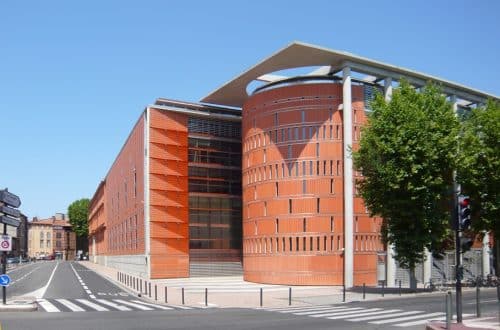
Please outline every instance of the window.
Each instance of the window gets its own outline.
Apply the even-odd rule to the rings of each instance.
[[[292,199],[289,199],[289,213],[292,213]]]
[[[321,212],[320,211],[320,198],[317,198],[317,213]]]
[[[334,192],[334,179],[330,179],[330,194],[333,194]]]
[[[320,155],[320,144],[318,143],[316,143],[316,157],[319,157]]]
[[[334,218],[332,215],[330,218],[330,231],[333,232],[334,232]]]
[[[291,159],[292,157],[292,146],[290,145],[288,145],[288,157],[286,158]]]
[[[303,218],[303,232],[306,232],[307,231],[306,218]]]
[[[276,196],[280,195],[279,194],[279,187],[278,182],[275,182],[275,188]]]
[[[305,112],[303,109],[301,112],[301,122],[304,123],[305,121]]]

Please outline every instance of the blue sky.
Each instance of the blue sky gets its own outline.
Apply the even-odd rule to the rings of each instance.
[[[6,0],[0,2],[0,138],[2,142],[0,161],[0,188],[7,187],[22,198],[21,210],[29,217],[48,217],[57,212],[65,212],[72,201],[84,197],[91,198],[100,180],[104,177],[144,107],[160,97],[191,101],[198,101],[216,88],[256,63],[295,40],[344,51],[444,78],[500,96],[500,2],[492,0],[466,1],[280,1],[201,1],[105,0],[69,1],[65,0],[21,1]]]

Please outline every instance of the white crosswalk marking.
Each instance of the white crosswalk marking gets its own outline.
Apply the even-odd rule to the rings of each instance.
[[[303,312],[315,310],[324,310],[328,309],[335,308],[335,307],[329,306],[323,306],[314,308],[309,307],[305,307],[307,308],[301,307],[299,309],[299,307],[287,309],[279,308],[281,309],[270,309],[271,310],[269,311],[274,311],[282,313],[288,313]],[[343,308],[341,307],[337,307],[338,308]],[[270,310],[268,309],[266,309],[266,310]]]
[[[401,316],[406,315],[411,315],[415,314],[422,313],[422,311],[407,311],[409,312],[404,312],[396,313],[389,315],[381,315],[365,317],[350,319],[346,320],[349,321],[355,322],[362,321],[366,321],[379,319],[383,319],[389,317]]]
[[[333,320],[338,319],[342,319],[350,317],[354,314],[359,315],[359,311],[356,311],[352,312],[340,313],[340,314],[336,316],[328,317],[326,318]],[[372,308],[374,309],[370,309],[364,310],[367,312],[372,312],[379,311],[382,309],[378,308]]]
[[[384,320],[369,322],[371,324],[380,324],[395,323],[397,322],[423,318],[430,319],[434,317],[441,316],[445,313],[440,312],[436,312],[436,313],[425,314],[403,317],[392,319]]]
[[[391,310],[382,310],[378,311],[368,312],[365,311],[355,315],[358,317],[363,316],[369,316],[385,314],[397,312],[402,311],[398,309],[393,309]],[[352,317],[350,314],[348,317]]]
[[[427,323],[430,319],[423,319],[425,320],[420,320],[403,323],[396,324],[395,326],[402,327],[406,327],[418,325],[422,325]],[[444,317],[432,318],[431,320],[434,321],[442,321],[446,320],[446,319],[445,315]],[[462,316],[464,318],[473,316],[475,314],[471,314],[463,313]]]
[[[344,310],[320,314],[308,315],[311,317],[319,318],[320,317],[327,317],[339,315],[352,314],[358,313],[363,308],[351,308],[347,309]]]
[[[119,310],[122,311],[131,311],[131,309],[125,306],[119,305],[113,302],[107,300],[101,299],[96,299],[97,302],[104,304]]]
[[[86,311],[82,308],[69,301],[66,299],[57,299],[55,300],[62,304],[68,308],[72,311],[77,312],[82,312]]]
[[[171,310],[174,308],[158,305],[153,304],[144,302],[139,300],[132,300],[133,302],[144,305],[153,307],[158,309],[167,310]]]
[[[40,306],[47,312],[60,312],[60,310],[54,305],[48,301],[44,299],[38,299],[37,301]]]
[[[108,311],[110,310],[106,308],[94,303],[89,301],[85,299],[76,299],[77,301],[94,309],[98,311]]]
[[[148,307],[135,303],[134,303],[127,301],[119,299],[114,299],[114,301],[119,303],[134,307],[143,310],[153,310],[153,308]]]
[[[304,312],[300,312],[296,313],[294,311],[294,315],[307,315],[322,314],[326,312],[333,312],[340,311],[351,310],[351,308],[345,307],[332,307],[325,309],[326,308],[320,309],[315,309],[313,310],[309,309],[308,311]],[[357,308],[355,309],[359,309],[361,308]]]

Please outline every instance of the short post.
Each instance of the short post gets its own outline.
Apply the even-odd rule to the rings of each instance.
[[[165,303],[168,303],[168,292],[167,287],[166,285],[164,289],[165,293]]]
[[[448,329],[449,330],[451,326],[452,312],[452,300],[451,291],[448,291],[445,297],[446,299],[446,329]]]
[[[292,302],[292,289],[293,288],[289,287],[289,294],[288,305],[291,306]]]
[[[399,281],[399,296],[403,295],[402,294],[401,285],[402,284],[400,279]]]
[[[149,297],[151,297],[151,293],[152,295],[151,290],[151,282],[149,282],[149,288],[148,289],[149,293]]]
[[[140,290],[139,290],[142,294],[142,282],[143,282],[141,278],[140,280],[140,284],[139,282],[140,286]]]
[[[365,300],[366,296],[366,285],[367,284],[363,283],[363,300]]]
[[[148,281],[144,280],[144,294],[147,295],[147,290],[148,292],[147,287],[147,282]]]
[[[155,301],[157,301],[157,286],[155,283]]]
[[[181,296],[182,300],[182,305],[186,304],[185,303],[184,294],[184,286],[181,290],[181,292],[182,298]]]
[[[385,294],[384,290],[385,292],[385,281],[382,281],[382,291],[381,294],[383,298],[384,296],[384,292]]]
[[[480,302],[480,290],[479,283],[477,283],[476,288],[476,315],[477,317],[481,317]]]
[[[260,288],[260,307],[264,306],[263,305],[263,288]]]
[[[119,274],[121,273],[117,272],[117,279],[119,282]]]
[[[205,288],[205,306],[208,306],[208,288]]]
[[[346,300],[346,288],[344,283],[343,286],[343,300],[341,301],[345,302]]]

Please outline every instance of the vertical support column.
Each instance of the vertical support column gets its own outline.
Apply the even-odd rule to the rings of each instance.
[[[390,77],[386,77],[384,80],[384,95],[385,99],[387,102],[391,100],[392,96],[392,78]]]
[[[430,282],[432,275],[432,255],[428,249],[426,247],[425,249],[425,259],[423,265],[423,282],[424,284]]]
[[[352,106],[351,83],[351,72],[350,67],[344,67],[343,70],[343,156],[344,202],[344,283],[345,287],[349,288],[353,286],[353,274],[354,270],[353,263],[354,259],[353,250],[353,167],[352,155],[350,149],[352,145]]]
[[[150,184],[150,161],[149,157],[150,153],[149,146],[151,112],[149,107],[147,107],[144,114],[144,158],[144,225],[145,259],[145,266],[147,273],[147,277],[151,279],[151,271],[150,244],[151,246],[150,237]]]
[[[490,258],[489,237],[489,232],[485,232],[484,235],[482,245],[482,276],[485,277],[489,275],[490,273]]]
[[[394,244],[388,244],[386,254],[387,258],[386,259],[386,287],[396,287],[396,262],[394,257],[395,255]],[[387,103],[391,100],[392,96],[392,78],[387,76],[384,80],[384,97]]]
[[[389,244],[387,247],[386,269],[386,286],[389,287],[394,287],[396,284],[396,262],[394,257],[395,253],[393,244]]]

